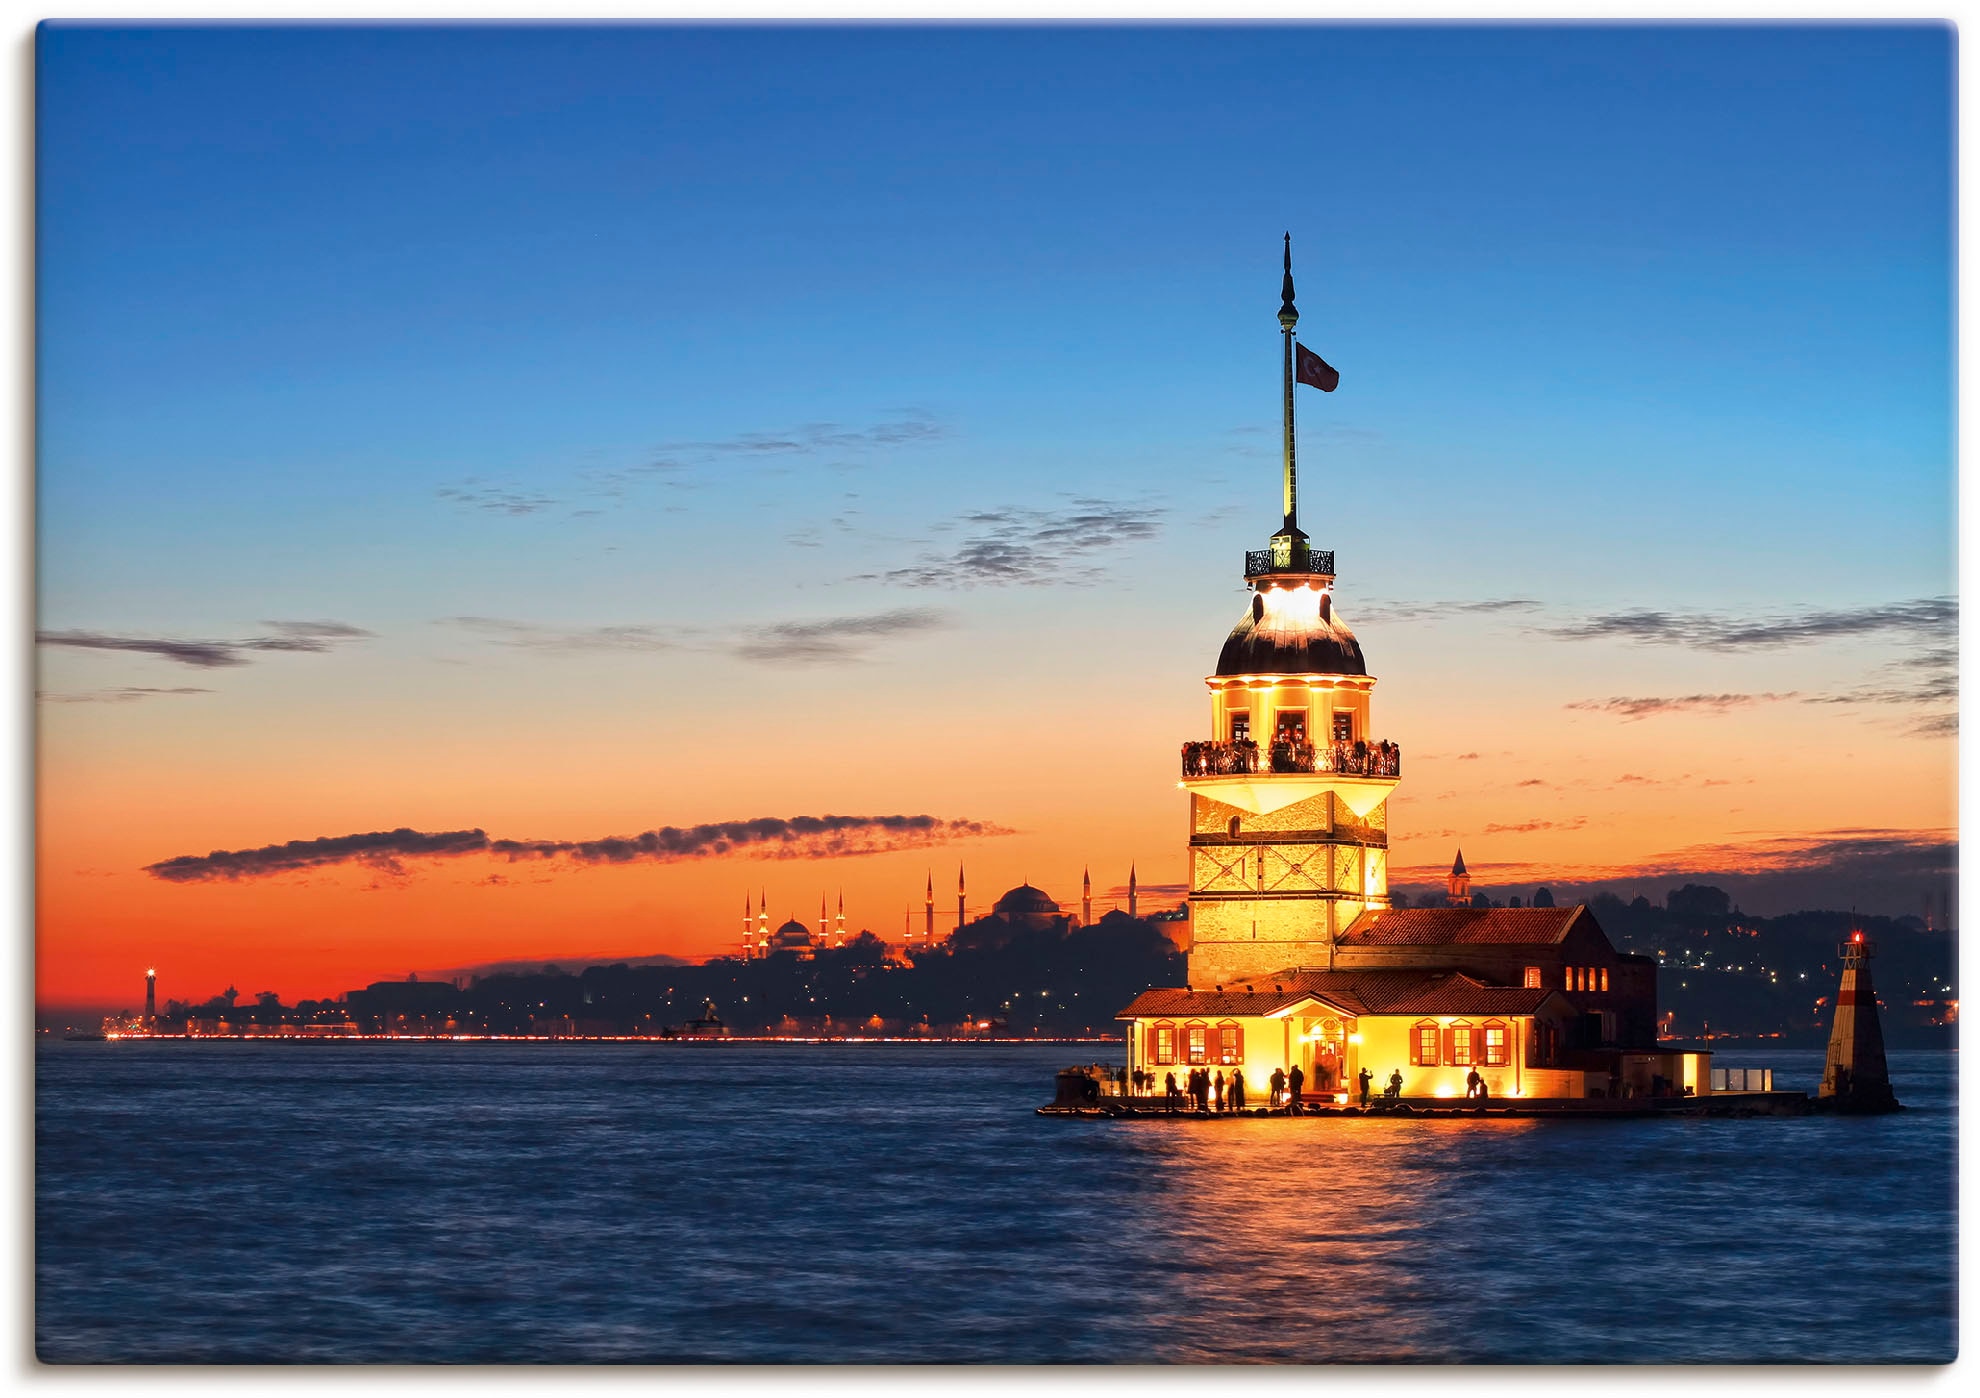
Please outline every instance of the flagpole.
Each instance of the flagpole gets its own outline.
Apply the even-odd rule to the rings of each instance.
[[[1297,528],[1296,442],[1294,415],[1295,356],[1294,343],[1298,314],[1294,301],[1294,290],[1290,262],[1290,232],[1285,235],[1282,304],[1278,317],[1282,328],[1283,350],[1284,434],[1284,469],[1283,498],[1285,519],[1284,530],[1289,533]]]

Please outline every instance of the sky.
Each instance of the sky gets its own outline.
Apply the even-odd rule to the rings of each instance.
[[[844,893],[848,924],[897,937],[931,875],[944,910],[965,868],[972,914],[1024,879],[1073,904],[1084,867],[1108,907],[1133,868],[1154,907],[1176,902],[1187,867],[1177,745],[1209,734],[1205,676],[1245,604],[1241,558],[1278,526],[1280,235],[1292,231],[1302,339],[1342,371],[1338,393],[1299,392],[1302,525],[1338,558],[1337,603],[1378,678],[1372,727],[1406,754],[1391,812],[1393,882],[1428,888],[1461,846],[1478,888],[1644,891],[1710,875],[1764,914],[1812,905],[1943,916],[1955,837],[1952,36],[1950,27],[55,27],[37,36],[38,997],[45,1006],[133,1003],[151,965],[166,996],[331,994],[376,979],[511,959],[731,952],[745,896],[766,896],[774,923]]]

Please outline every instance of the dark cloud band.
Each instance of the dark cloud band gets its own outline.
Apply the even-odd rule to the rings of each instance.
[[[220,640],[143,637],[79,630],[37,632],[39,645],[103,651],[147,654],[196,668],[224,668],[248,664],[253,653],[324,653],[341,643],[372,637],[372,632],[345,623],[332,621],[269,621],[261,623],[276,634],[237,640]]]
[[[591,865],[678,861],[718,857],[744,851],[767,858],[840,858],[1012,833],[1007,828],[988,822],[917,815],[849,816],[825,815],[710,823],[687,828],[663,827],[632,836],[580,841],[493,839],[480,829],[428,833],[407,828],[289,842],[252,849],[180,856],[147,866],[145,871],[165,881],[184,883],[255,878],[352,862],[394,868],[401,860],[484,854],[514,860],[566,858]]]

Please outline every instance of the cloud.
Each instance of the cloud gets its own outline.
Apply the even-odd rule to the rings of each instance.
[[[563,502],[557,497],[516,488],[484,484],[473,477],[459,483],[439,488],[435,494],[465,509],[515,516],[538,513],[554,508]]]
[[[1585,825],[1585,819],[1578,817],[1568,821],[1532,820],[1520,823],[1488,824],[1484,827],[1484,834],[1521,833],[1533,833],[1546,830],[1568,831],[1578,829]]]
[[[197,687],[153,687],[125,686],[77,693],[45,693],[39,696],[46,702],[65,703],[131,703],[154,697],[212,693],[209,689]]]
[[[564,627],[478,616],[458,616],[442,619],[442,623],[470,631],[496,644],[523,649],[568,653],[603,652],[654,652],[680,648],[677,636],[653,625],[635,624],[586,627]]]
[[[495,839],[478,829],[426,833],[408,828],[286,842],[252,849],[179,856],[146,866],[144,871],[164,881],[183,883],[238,880],[354,863],[402,873],[400,861],[484,854],[516,861],[563,858],[582,864],[661,863],[720,857],[739,852],[772,859],[829,859],[881,853],[1014,833],[990,822],[917,815],[851,816],[823,815],[713,823],[684,828],[667,826],[630,836],[581,841]]]
[[[942,613],[928,608],[904,608],[875,614],[773,624],[758,628],[734,645],[732,653],[746,660],[773,663],[843,663],[863,658],[875,643],[892,637],[938,629],[947,623]]]
[[[952,551],[927,551],[914,565],[856,576],[855,581],[875,581],[907,587],[1033,586],[1055,584],[1091,585],[1105,575],[1095,563],[1099,554],[1159,536],[1165,508],[1081,497],[1062,510],[1038,510],[1013,507],[967,512],[937,529],[961,528],[967,535]]]
[[[79,630],[37,632],[37,644],[79,649],[148,654],[195,668],[224,668],[248,664],[252,653],[324,653],[343,642],[371,637],[373,633],[346,623],[330,621],[265,621],[261,624],[278,634],[236,640],[181,639],[131,636]]]
[[[1800,697],[1798,692],[1774,693],[1754,694],[1699,694],[1671,697],[1616,697],[1604,700],[1586,700],[1567,703],[1564,709],[1619,714],[1628,722],[1662,714],[1681,712],[1720,713],[1761,704],[1791,700]]]
[[[1544,634],[1568,640],[1617,639],[1646,644],[1677,645],[1711,651],[1782,648],[1839,638],[1868,635],[1940,641],[1953,637],[1957,626],[1957,599],[1937,596],[1861,608],[1813,610],[1746,618],[1715,614],[1639,610],[1602,614],[1558,626],[1541,628]]]
[[[1478,760],[1480,756],[1479,752],[1473,751],[1457,755],[1456,760],[1462,761],[1469,760]]]
[[[836,664],[860,661],[884,640],[941,628],[949,623],[946,614],[930,608],[900,608],[883,612],[740,626],[719,632],[710,628],[626,624],[588,627],[557,626],[480,616],[445,617],[440,624],[458,627],[499,645],[551,654],[689,652],[723,654],[758,663]]]
[[[936,441],[950,435],[944,425],[922,414],[906,414],[899,418],[853,429],[834,422],[818,422],[783,431],[742,433],[719,439],[662,444],[656,466],[664,469],[675,467],[677,455],[748,456],[799,455],[898,447]]]
[[[1364,622],[1408,623],[1422,621],[1434,621],[1457,617],[1529,612],[1539,609],[1542,604],[1534,599],[1506,598],[1465,601],[1417,602],[1369,599],[1358,601],[1353,606],[1356,621]]]
[[[1519,787],[1546,787],[1552,785],[1547,780],[1538,778],[1523,780],[1515,784]]]

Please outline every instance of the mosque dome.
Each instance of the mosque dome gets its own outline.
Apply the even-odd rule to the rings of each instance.
[[[793,918],[779,927],[771,934],[770,945],[774,948],[799,947],[809,947],[812,941],[812,932],[806,925]]]
[[[1042,890],[1025,883],[1008,891],[997,900],[992,911],[999,916],[1057,916],[1060,911],[1059,905]]]
[[[1359,642],[1333,610],[1331,589],[1267,586],[1254,593],[1250,608],[1231,633],[1220,652],[1216,672],[1220,676],[1264,674],[1312,674],[1363,675],[1367,673]]]

